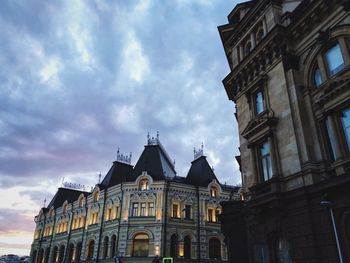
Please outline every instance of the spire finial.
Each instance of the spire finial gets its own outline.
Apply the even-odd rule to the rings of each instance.
[[[101,171],[99,174],[99,179],[98,183],[100,184],[101,175]]]
[[[44,207],[45,209],[46,205],[46,198],[45,196],[43,208]]]
[[[159,142],[159,131],[157,131],[157,139]]]
[[[202,142],[201,147],[198,151],[197,151],[195,147],[194,148],[194,160],[195,160],[200,157],[203,156],[203,149],[204,147]]]

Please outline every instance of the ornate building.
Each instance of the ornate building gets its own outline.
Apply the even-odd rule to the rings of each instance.
[[[114,262],[113,258],[118,254],[124,257],[126,262],[150,262],[155,255],[175,257],[179,262],[203,262],[207,260],[214,260],[220,262],[227,260],[227,252],[218,217],[221,211],[220,202],[238,198],[237,191],[235,187],[220,184],[203,154],[203,148],[194,152],[194,159],[186,177],[177,176],[174,165],[159,140],[158,134],[156,139],[148,137],[148,142],[135,166],[131,166],[131,157],[118,154],[117,158],[101,183],[97,184],[91,192],[81,191],[67,187],[60,187],[47,207],[43,208],[35,219],[36,223],[36,229],[31,251],[31,263],[64,262]]]
[[[350,262],[350,70],[350,3],[346,0],[301,0],[297,1],[277,0],[258,0],[239,4],[228,14],[228,24],[218,27],[231,72],[222,80],[228,96],[236,105],[236,118],[239,126],[240,154],[237,158],[240,164],[242,179],[241,201],[223,203],[222,225],[228,244],[230,262]]]

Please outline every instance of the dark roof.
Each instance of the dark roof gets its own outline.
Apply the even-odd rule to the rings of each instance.
[[[167,177],[174,177],[176,174],[173,164],[164,149],[159,143],[155,145],[146,145],[139,159],[136,164],[131,176],[130,181],[134,180],[145,171],[155,180],[163,180]]]
[[[208,186],[209,183],[215,179],[219,184],[219,182],[214,173],[212,169],[207,161],[205,156],[201,156],[193,161],[192,160],[192,164],[186,178],[186,182],[192,185],[203,186],[203,187]]]
[[[102,189],[111,187],[126,181],[131,176],[132,172],[133,166],[129,164],[117,161],[115,161],[110,169],[102,181],[100,185]]]
[[[63,204],[66,200],[70,203],[71,203],[77,200],[81,193],[82,194],[83,192],[84,196],[85,196],[89,194],[88,192],[81,191],[73,189],[64,188],[60,187],[57,191],[55,195],[47,207],[47,208],[51,208],[52,207],[57,208],[63,205]]]

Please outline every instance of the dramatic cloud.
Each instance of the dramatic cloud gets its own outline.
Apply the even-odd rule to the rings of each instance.
[[[103,0],[87,1],[78,0],[53,2],[36,0],[30,1],[3,0],[0,9],[0,99],[0,201],[0,234],[0,251],[12,252],[26,244],[28,250],[34,226],[33,217],[39,210],[46,198],[48,203],[63,179],[94,186],[98,181],[98,173],[106,174],[115,158],[118,147],[124,153],[133,152],[133,165],[142,152],[148,131],[153,136],[159,131],[161,140],[170,156],[176,160],[177,175],[186,176],[193,157],[193,147],[197,148],[204,142],[204,152],[221,183],[236,184],[240,182],[239,170],[233,156],[238,155],[238,136],[233,103],[229,101],[221,82],[229,70],[216,26],[227,23],[226,17],[238,1],[181,0],[171,1],[107,1]],[[6,242],[15,235],[16,242]],[[23,233],[23,241],[17,240],[20,236],[19,232]],[[25,249],[20,253],[29,253]]]

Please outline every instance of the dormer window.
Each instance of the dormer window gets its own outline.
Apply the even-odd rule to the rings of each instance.
[[[331,76],[335,75],[337,73],[345,67],[345,63],[343,57],[340,47],[339,43],[337,43],[334,45],[325,52],[325,57],[327,62],[327,66],[330,77]]]
[[[144,190],[149,190],[149,183],[147,179],[142,179],[139,184],[139,190],[143,191]]]

